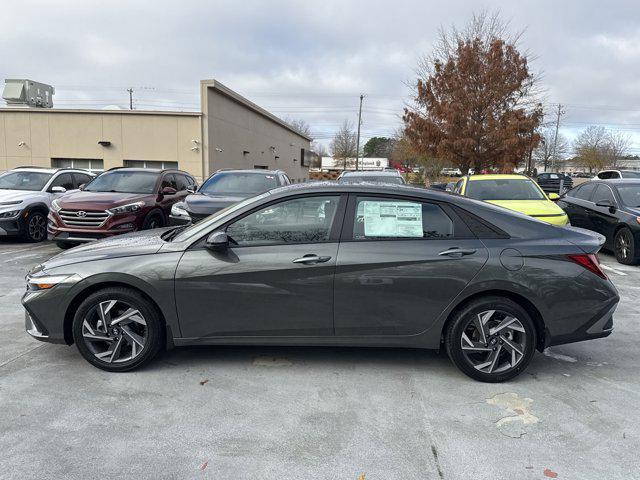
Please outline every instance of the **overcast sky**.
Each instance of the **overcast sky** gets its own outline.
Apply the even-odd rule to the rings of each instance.
[[[633,137],[633,153],[640,153],[640,4],[636,1],[452,1],[296,1],[113,1],[65,0],[47,1],[3,0],[0,21],[0,75],[4,78],[29,78],[56,86],[55,106],[101,108],[110,105],[128,106],[127,87],[133,87],[136,108],[199,110],[198,80],[213,77],[281,117],[301,118],[311,124],[314,136],[326,144],[343,119],[357,120],[358,94],[366,94],[363,112],[363,137],[392,134],[401,124],[402,107],[410,93],[405,83],[412,80],[417,58],[431,50],[439,25],[465,25],[475,9],[499,9],[514,31],[526,29],[521,45],[537,57],[532,68],[542,73],[547,102],[566,104],[562,130],[570,138],[591,123],[626,132]]]

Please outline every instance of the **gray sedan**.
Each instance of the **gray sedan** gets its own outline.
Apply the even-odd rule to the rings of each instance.
[[[613,328],[613,314],[619,299],[616,289],[601,270],[596,255],[604,237],[577,229],[556,227],[489,204],[436,191],[391,185],[344,185],[331,183],[288,186],[270,191],[227,208],[192,226],[139,232],[74,248],[53,258],[33,270],[28,277],[28,289],[23,298],[27,331],[39,340],[76,345],[88,362],[107,371],[127,371],[149,362],[162,348],[198,344],[391,346],[435,349],[444,348],[458,369],[478,380],[492,382],[508,380],[525,369],[535,352],[548,346],[609,336]]]

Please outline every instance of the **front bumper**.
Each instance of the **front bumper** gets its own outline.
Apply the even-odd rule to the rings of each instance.
[[[5,219],[0,219],[0,237],[5,236],[19,236],[22,230],[21,225],[22,214],[16,217]]]
[[[108,219],[105,224],[98,228],[90,227],[69,227],[65,225],[57,214],[50,212],[48,217],[47,234],[49,240],[74,243],[82,243],[108,237],[132,232],[138,230],[138,217],[135,215],[119,215]]]
[[[169,215],[169,226],[179,226],[188,225],[192,223],[192,222],[190,217]]]

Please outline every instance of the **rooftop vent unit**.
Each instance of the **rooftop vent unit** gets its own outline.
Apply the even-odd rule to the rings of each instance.
[[[26,79],[5,79],[5,84],[2,97],[9,106],[23,106],[43,108],[53,108],[53,95],[56,93],[54,87],[46,84],[36,82]]]

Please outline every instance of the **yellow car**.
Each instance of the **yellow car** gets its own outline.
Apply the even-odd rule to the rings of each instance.
[[[484,201],[509,209],[514,210],[554,225],[565,225],[569,223],[567,214],[551,200],[558,200],[559,195],[554,193],[546,194],[535,181],[524,175],[510,174],[482,174],[463,177],[455,185],[454,192],[472,198]]]

